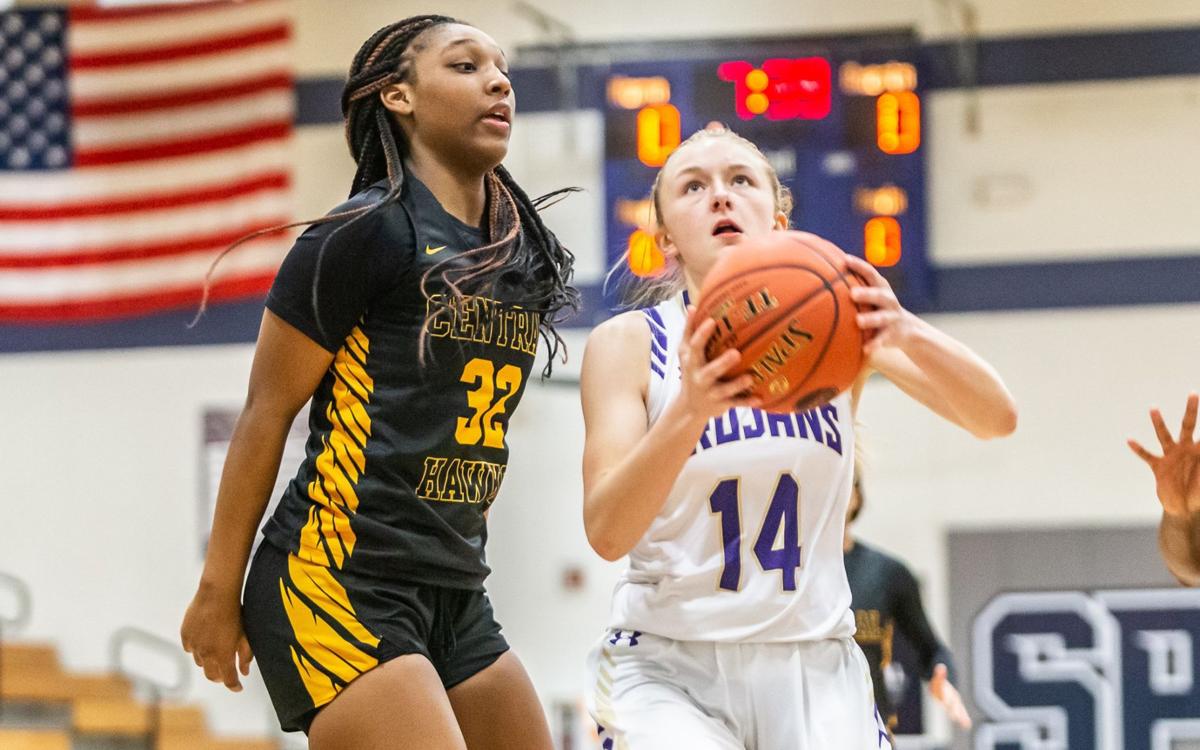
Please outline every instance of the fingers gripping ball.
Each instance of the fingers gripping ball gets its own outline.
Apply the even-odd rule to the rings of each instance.
[[[847,269],[844,252],[829,242],[813,234],[791,231],[775,231],[764,237],[744,241],[719,260],[706,277],[697,306],[697,314],[714,318],[718,328],[704,350],[709,361],[731,347],[741,350],[743,360],[729,379],[748,372],[754,379],[753,394],[761,399],[764,410],[781,412],[802,411],[827,402],[852,385],[862,368],[864,336],[856,322],[857,306],[851,299],[850,288],[864,283]]]

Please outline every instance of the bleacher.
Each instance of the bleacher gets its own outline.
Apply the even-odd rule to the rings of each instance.
[[[202,708],[163,697],[179,694],[186,683],[189,661],[177,645],[135,628],[125,628],[111,636],[112,665],[105,669],[78,671],[64,668],[55,644],[10,638],[28,622],[32,599],[26,585],[11,576],[0,574],[0,583],[15,603],[12,611],[0,612],[0,750],[223,750],[279,750],[279,743],[273,739],[218,737],[211,733]],[[134,647],[157,653],[178,664],[181,678],[172,684],[146,677],[125,666],[123,654]]]

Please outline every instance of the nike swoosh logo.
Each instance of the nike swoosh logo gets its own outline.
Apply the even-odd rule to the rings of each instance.
[[[425,250],[426,255],[433,255],[445,249],[446,245],[439,246],[435,248],[431,248],[430,246],[426,245]]]

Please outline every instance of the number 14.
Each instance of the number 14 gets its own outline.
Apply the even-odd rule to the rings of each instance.
[[[799,542],[799,486],[791,474],[785,473],[780,476],[753,549],[763,571],[777,570],[781,572],[782,586],[785,591],[794,591],[796,587],[796,570],[801,564],[801,546]],[[721,516],[721,539],[724,552],[724,564],[719,585],[721,589],[736,591],[740,589],[741,563],[740,477],[720,481],[710,495],[710,509]],[[782,547],[775,547],[782,528]]]

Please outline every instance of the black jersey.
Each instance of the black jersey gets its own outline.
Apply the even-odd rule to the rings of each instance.
[[[426,187],[409,175],[401,199],[354,223],[341,219],[311,227],[297,241],[281,267],[265,305],[336,356],[312,398],[305,459],[263,532],[270,543],[326,567],[453,588],[478,589],[489,572],[485,559],[486,527],[484,513],[495,497],[505,473],[508,451],[505,434],[510,416],[520,400],[533,365],[539,334],[539,314],[521,307],[525,294],[519,278],[490,297],[468,296],[458,305],[436,272],[427,283],[428,301],[420,289],[421,275],[431,266],[482,244],[481,233],[450,216]],[[333,213],[375,204],[387,190],[382,182],[360,193]],[[332,237],[321,260],[315,314],[313,284],[318,252],[327,237]],[[423,325],[428,327],[425,365],[420,365],[418,341]]]
[[[844,557],[846,571],[852,594],[852,606],[856,621],[855,639],[867,657],[873,681],[877,706],[884,717],[889,719],[895,713],[883,679],[883,669],[891,663],[894,633],[897,628],[918,654],[921,678],[928,680],[937,664],[945,664],[950,672],[954,671],[950,654],[934,633],[924,612],[917,580],[903,563],[856,540],[854,546]]]

